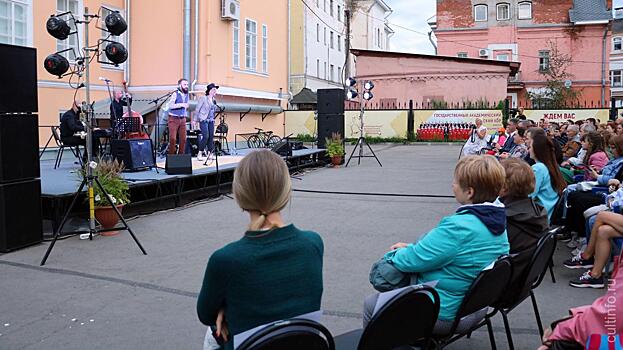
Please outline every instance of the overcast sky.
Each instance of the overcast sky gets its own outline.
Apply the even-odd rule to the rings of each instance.
[[[415,53],[434,54],[434,50],[426,35],[430,30],[426,20],[435,14],[436,10],[436,0],[385,0],[388,5],[393,9],[392,15],[388,18],[390,25],[395,32],[391,40],[391,50],[395,51]],[[614,0],[614,7],[619,7],[623,6],[623,0]],[[420,34],[413,31],[421,32]]]

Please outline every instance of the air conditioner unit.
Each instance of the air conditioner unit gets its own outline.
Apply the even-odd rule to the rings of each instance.
[[[230,21],[235,20],[239,20],[240,16],[240,4],[238,0],[221,0],[222,2],[222,9],[221,18],[224,20],[228,20]]]
[[[489,50],[487,49],[479,49],[479,57],[489,57]]]

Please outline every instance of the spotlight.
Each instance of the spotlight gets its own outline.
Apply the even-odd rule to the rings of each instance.
[[[69,35],[71,31],[69,26],[66,21],[56,16],[52,16],[47,20],[46,27],[48,33],[57,39],[62,40],[66,40]]]
[[[59,78],[68,71],[69,67],[69,63],[67,59],[63,56],[57,53],[55,53],[46,57],[44,64],[45,69],[51,74],[59,76]]]
[[[346,95],[347,99],[350,100],[351,100],[357,97],[358,95],[357,91],[353,89],[349,89]]]
[[[105,51],[106,56],[112,63],[117,64],[123,63],[127,60],[128,54],[126,48],[122,44],[115,42],[111,42],[106,46]]]
[[[357,82],[354,78],[350,77],[346,79],[346,83],[345,81],[347,87],[351,87],[355,86]]]
[[[373,98],[373,94],[369,91],[365,91],[363,94],[363,99],[367,100],[368,101],[372,99]]]
[[[112,12],[106,16],[105,20],[105,24],[109,32],[114,36],[118,36],[125,32],[127,28],[127,24],[123,17],[117,12]]]
[[[374,83],[371,81],[366,81],[364,84],[364,89],[367,90],[372,90],[374,87]]]

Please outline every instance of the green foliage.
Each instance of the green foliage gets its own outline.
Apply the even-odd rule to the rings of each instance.
[[[111,160],[99,158],[97,161],[97,165],[93,170],[93,175],[96,176],[104,189],[110,196],[112,201],[117,205],[130,203],[129,196],[129,187],[126,181],[121,177],[121,173],[124,169],[124,165],[116,160]],[[109,203],[106,198],[105,195],[95,183],[93,189],[94,187],[95,206],[109,206]],[[78,173],[80,182],[86,175],[86,165]]]
[[[338,133],[333,133],[331,138],[326,138],[326,149],[327,149],[326,153],[329,157],[338,156],[343,156],[345,152],[344,148],[343,141]]]
[[[296,140],[304,142],[315,142],[316,140],[314,136],[309,134],[297,134],[295,138]]]
[[[430,101],[430,108],[433,109],[447,109],[448,107],[448,102],[447,102],[443,100],[438,100],[434,99]]]

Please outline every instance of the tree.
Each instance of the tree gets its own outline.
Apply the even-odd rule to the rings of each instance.
[[[571,81],[574,76],[568,70],[572,63],[572,58],[570,54],[564,53],[559,50],[556,43],[548,40],[549,56],[544,56],[539,58],[539,74],[545,78],[546,84],[539,92],[529,92],[528,94],[533,103],[533,107],[542,108],[563,108],[579,104],[579,99],[582,92],[578,90],[565,86],[566,81]]]

